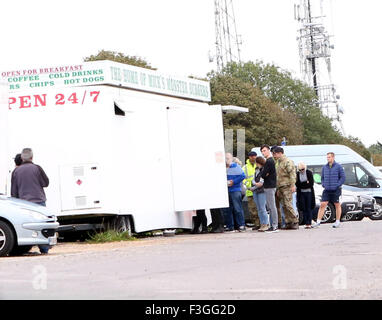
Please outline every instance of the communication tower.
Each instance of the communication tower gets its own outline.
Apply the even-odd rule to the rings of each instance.
[[[217,71],[219,72],[230,62],[234,62],[241,63],[240,52],[240,48],[241,42],[240,38],[237,33],[236,24],[232,0],[215,0],[215,17],[216,55]]]
[[[323,0],[300,0],[299,4],[295,4],[295,18],[299,23],[298,36],[297,38],[299,46],[300,64],[301,72],[305,82],[309,84],[314,89],[317,96],[317,102],[324,115],[332,119],[334,124],[339,126],[344,134],[344,130],[341,118],[344,112],[343,108],[339,105],[338,101],[340,98],[336,91],[336,86],[332,83],[331,66],[331,52],[334,48],[330,41],[331,37],[327,31],[324,24],[327,17],[324,15]]]

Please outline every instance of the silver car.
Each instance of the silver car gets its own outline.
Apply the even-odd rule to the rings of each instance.
[[[0,194],[0,256],[6,256],[14,254],[20,254],[28,252],[34,245],[53,245],[57,244],[57,229],[59,225],[56,216],[52,215],[47,208],[30,202],[14,198],[10,198]]]

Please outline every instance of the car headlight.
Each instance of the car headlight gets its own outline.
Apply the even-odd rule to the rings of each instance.
[[[35,220],[47,220],[47,216],[44,215],[36,211],[31,210],[27,209],[25,209],[23,208],[24,211],[28,212],[28,214],[32,216]]]

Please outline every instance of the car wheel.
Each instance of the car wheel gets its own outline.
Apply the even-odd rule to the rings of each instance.
[[[13,231],[9,225],[9,224],[3,221],[0,221],[0,256],[7,256],[12,250],[15,244],[15,237]]]
[[[33,246],[31,245],[27,245],[23,246],[15,246],[11,252],[10,251],[9,255],[16,256],[22,255],[29,252]]]
[[[382,220],[382,199],[378,198],[376,198],[377,207],[377,211],[376,214],[373,215],[369,217],[372,220]]]
[[[332,203],[328,203],[328,204],[324,212],[324,214],[322,218],[321,223],[329,223],[334,222],[336,218],[336,214],[334,205]]]
[[[352,221],[356,221],[358,217],[358,215],[355,215],[349,211],[350,212],[346,212],[341,218],[341,221],[345,222]]]

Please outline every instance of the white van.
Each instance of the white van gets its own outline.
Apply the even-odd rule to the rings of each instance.
[[[301,145],[297,146],[283,146],[285,155],[292,160],[296,165],[300,162],[304,162],[313,173],[314,177],[316,183],[320,184],[322,167],[327,163],[327,153],[331,152],[335,153],[335,161],[341,164],[345,170],[346,180],[342,190],[347,190],[361,194],[367,194],[372,196],[376,199],[377,205],[376,213],[369,217],[373,220],[382,220],[382,173],[378,170],[368,161],[347,146],[341,145]]]

